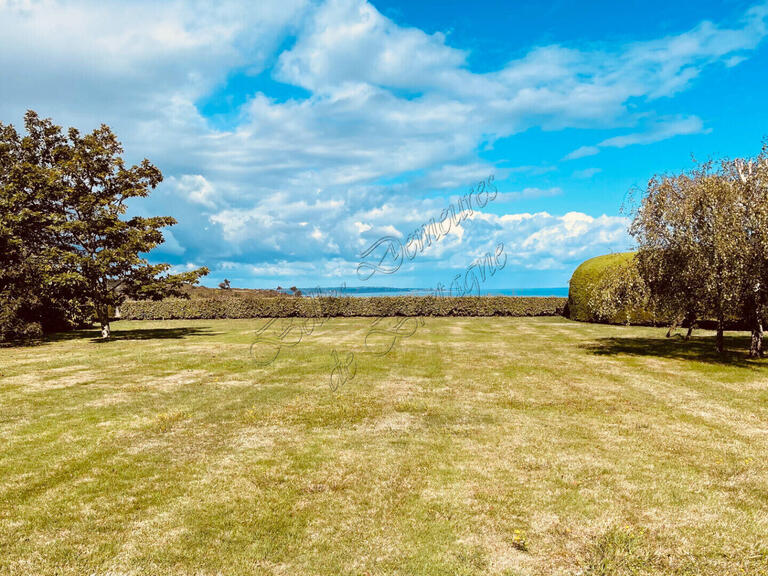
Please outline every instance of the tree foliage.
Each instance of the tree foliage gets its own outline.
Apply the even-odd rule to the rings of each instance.
[[[648,321],[648,310],[652,309],[650,294],[647,286],[641,275],[635,258],[622,260],[616,265],[607,269],[597,283],[591,295],[589,302],[589,307],[600,321],[606,321],[621,322],[628,325],[635,323]]]
[[[606,315],[628,300],[644,301],[647,306],[692,324],[698,318],[711,318],[717,322],[716,348],[722,353],[725,325],[734,320],[748,323],[753,333],[751,355],[761,355],[763,323],[768,306],[768,149],[765,145],[757,158],[707,162],[681,174],[657,176],[651,179],[630,227],[630,232],[637,242],[636,269],[625,269],[621,276],[606,278],[598,295],[593,300],[594,307]]]
[[[146,197],[162,180],[162,173],[146,159],[138,165],[126,167],[122,158],[122,146],[110,129],[104,125],[85,136],[72,127],[65,136],[60,127],[30,111],[25,116],[26,135],[20,135],[13,126],[0,125],[0,247],[3,257],[0,267],[0,300],[3,304],[0,338],[24,337],[29,330],[21,327],[31,324],[50,329],[81,323],[95,315],[102,327],[102,334],[109,337],[109,308],[118,306],[127,297],[160,298],[166,295],[180,295],[182,285],[196,282],[208,269],[201,269],[173,275],[168,264],[150,264],[143,255],[163,242],[162,228],[177,223],[170,217],[125,217],[129,199]]]

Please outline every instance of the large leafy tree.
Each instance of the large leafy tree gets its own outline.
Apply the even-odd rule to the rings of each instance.
[[[756,356],[762,353],[763,318],[768,308],[768,153],[765,147],[760,156],[751,160],[724,160],[716,164],[709,162],[683,174],[655,177],[651,181],[630,229],[638,244],[638,269],[653,301],[669,310],[675,310],[690,321],[703,317],[713,318],[717,323],[716,348],[721,353],[724,348],[724,331],[728,321],[748,322],[753,334],[750,354]]]
[[[656,176],[649,181],[647,192],[630,228],[630,233],[637,239],[639,250],[635,260],[637,268],[650,296],[649,304],[656,312],[658,316],[675,318],[673,325],[679,322],[687,323],[690,331],[696,318],[704,314],[704,304],[700,296],[703,260],[696,258],[696,224],[691,214],[691,194],[703,172],[694,172],[671,176]]]
[[[725,165],[715,170],[712,163],[707,163],[691,171],[680,175],[656,177],[651,180],[630,230],[638,242],[640,271],[656,302],[668,308],[676,308],[688,317],[713,316],[717,322],[716,348],[721,353],[724,347],[723,336],[727,319],[738,315],[744,266],[743,206],[740,200],[740,191],[727,176]]]
[[[742,258],[743,262],[742,295],[743,317],[752,331],[750,355],[754,357],[762,356],[763,325],[765,316],[768,311],[768,145],[764,145],[758,158],[747,160],[738,159],[724,164],[728,180],[738,189],[742,208]]]
[[[35,267],[40,288],[49,287],[69,309],[92,306],[105,338],[110,336],[109,311],[130,296],[156,298],[179,293],[183,285],[195,282],[208,271],[204,268],[176,275],[168,274],[169,264],[150,264],[143,255],[163,242],[162,228],[177,223],[170,217],[125,217],[127,200],[147,196],[162,180],[162,173],[146,159],[138,165],[126,167],[121,156],[123,148],[110,128],[104,125],[85,136],[72,127],[65,136],[59,127],[29,111],[25,118],[26,137],[21,138],[12,127],[0,127],[0,150],[7,151],[0,158],[3,164],[0,174],[11,174],[0,181],[0,199],[3,209],[0,221],[0,231],[8,229],[7,235],[18,249],[15,258]],[[10,264],[1,266],[7,272]]]
[[[109,309],[118,306],[128,296],[140,295],[158,298],[176,291],[185,283],[192,283],[208,272],[205,268],[178,275],[167,275],[168,264],[150,264],[141,256],[163,242],[162,228],[176,224],[176,220],[170,217],[142,217],[122,218],[126,211],[126,201],[132,198],[145,197],[162,181],[162,173],[146,159],[127,169],[121,157],[123,151],[121,145],[108,126],[103,126],[84,137],[72,127],[68,135],[69,155],[60,166],[65,191],[59,207],[62,218],[57,230],[66,271],[73,276],[93,304],[104,337],[109,337]]]
[[[54,199],[60,195],[61,182],[54,177],[56,164],[60,160],[63,147],[63,139],[59,129],[28,114],[28,134],[23,137],[11,126],[0,125],[0,256],[0,340],[37,336],[42,332],[41,321],[56,325],[56,317],[61,315],[58,299],[65,291],[55,289],[50,280],[58,261],[52,252],[53,239],[52,226],[55,220]]]

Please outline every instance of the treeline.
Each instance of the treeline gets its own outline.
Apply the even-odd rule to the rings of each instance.
[[[61,128],[29,111],[25,117],[26,134],[21,134],[11,125],[0,124],[0,341],[37,338],[47,331],[60,330],[99,321],[103,337],[109,337],[109,311],[128,297],[156,299],[179,293],[184,285],[193,284],[208,271],[204,268],[177,275],[168,274],[169,264],[152,265],[140,256],[163,242],[162,228],[177,223],[170,217],[135,217],[123,219],[130,198],[145,197],[162,181],[162,173],[147,160],[128,168],[121,159],[122,147],[110,128],[104,125],[85,136],[72,127],[65,135]]]
[[[729,159],[705,163],[681,174],[656,176],[650,180],[645,194],[636,210],[630,231],[637,243],[638,252],[630,264],[605,275],[591,305],[601,314],[611,317],[621,310],[652,310],[657,317],[673,318],[673,326],[681,324],[690,328],[700,319],[713,319],[717,330],[716,347],[720,353],[724,348],[724,330],[733,322],[747,326],[752,332],[750,356],[762,356],[763,331],[768,305],[768,146],[764,146],[757,158]]]

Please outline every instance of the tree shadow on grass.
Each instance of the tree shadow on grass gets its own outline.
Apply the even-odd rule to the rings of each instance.
[[[137,329],[112,329],[111,338],[107,340],[101,339],[99,328],[75,330],[48,335],[45,339],[45,343],[85,339],[89,339],[94,343],[103,344],[115,341],[179,339],[195,336],[214,336],[220,334],[207,328],[189,327],[181,327],[177,328]]]
[[[604,356],[623,355],[655,357],[687,360],[725,365],[736,365],[758,369],[764,362],[747,357],[750,344],[750,336],[730,336],[726,334],[725,343],[726,350],[722,355],[717,353],[715,346],[715,336],[692,337],[688,342],[681,337],[664,338],[623,337],[600,338],[595,342],[581,347],[596,355]]]

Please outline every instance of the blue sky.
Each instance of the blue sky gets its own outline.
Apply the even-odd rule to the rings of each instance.
[[[695,159],[755,154],[768,131],[764,97],[768,83],[766,43],[768,4],[749,2],[443,2],[263,0],[259,2],[23,2],[0,0],[0,122],[18,124],[27,108],[86,131],[107,122],[123,141],[127,161],[150,158],[166,177],[151,199],[132,205],[133,213],[174,215],[179,221],[150,260],[171,262],[178,270],[206,265],[213,271],[205,283],[214,286],[225,276],[241,287],[371,285],[430,287],[449,280],[502,241],[507,265],[486,284],[487,288],[565,286],[575,266],[588,257],[631,247],[621,206],[630,189],[643,187],[653,173],[685,169]],[[500,195],[394,273],[361,281],[355,272],[362,252],[383,235],[402,241],[492,173]]]

